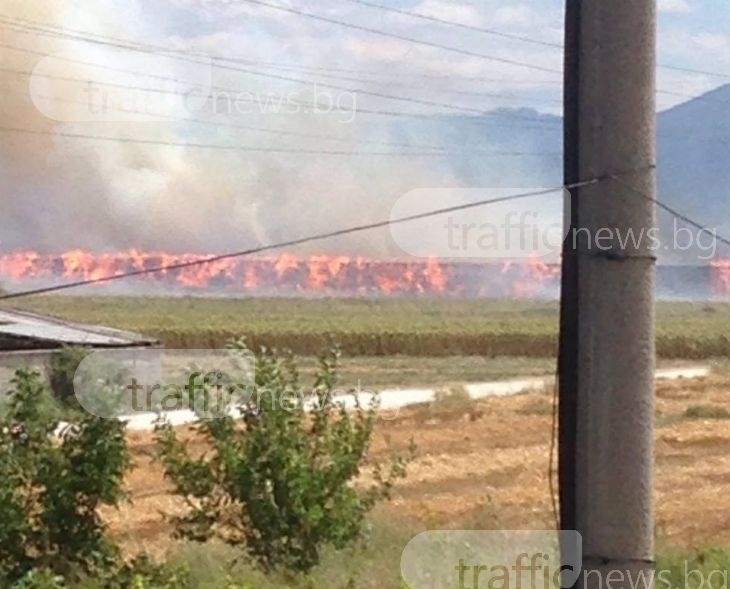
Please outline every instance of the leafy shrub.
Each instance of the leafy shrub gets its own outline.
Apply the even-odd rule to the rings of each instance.
[[[72,580],[68,580],[69,575],[65,576],[59,575],[47,569],[33,569],[14,585],[12,589],[167,589],[189,589],[191,585],[188,570],[181,568],[156,564],[146,557],[141,557],[126,563],[120,562],[103,570],[96,571],[93,575],[85,575],[75,576]]]
[[[78,404],[75,397],[74,384],[74,376],[80,364],[89,353],[87,349],[76,347],[66,347],[52,355],[49,364],[49,381],[54,397],[64,405],[73,408],[78,408]]]
[[[62,577],[48,570],[41,570],[33,569],[19,581],[13,585],[13,589],[66,589],[67,585]]]
[[[104,577],[101,586],[105,589],[187,589],[191,586],[189,576],[189,572],[186,568],[158,564],[146,556],[140,556],[108,572]]]
[[[372,483],[368,489],[359,489],[355,482],[367,464],[367,454],[377,417],[376,403],[365,408],[358,401],[352,412],[333,399],[338,353],[334,350],[320,358],[320,368],[310,395],[303,401],[297,369],[290,355],[282,358],[272,351],[263,349],[256,354],[255,386],[243,410],[240,424],[229,416],[199,422],[196,427],[210,451],[202,456],[192,456],[169,423],[159,423],[156,436],[165,473],[188,506],[188,513],[174,520],[179,537],[201,542],[216,537],[233,546],[242,546],[266,570],[277,568],[307,572],[319,562],[322,548],[330,545],[340,550],[362,535],[366,515],[378,501],[389,498],[395,479],[404,476],[409,457],[395,457],[386,469],[382,464],[371,464]],[[240,340],[231,345],[243,354],[250,353],[244,342]],[[315,406],[310,413],[305,406],[309,403]]]
[[[64,575],[73,570],[91,571],[108,565],[118,557],[118,549],[104,537],[105,527],[98,514],[98,508],[103,505],[116,506],[123,497],[122,482],[130,463],[124,435],[124,424],[86,415],[58,441],[52,436],[58,424],[44,408],[48,393],[38,372],[20,370],[15,373],[6,409],[0,420],[0,515],[0,578],[13,582],[24,578],[34,569],[48,571],[49,575]]]
[[[51,355],[48,370],[48,378],[53,397],[60,405],[64,419],[76,420],[81,412],[88,411],[97,415],[110,416],[117,415],[124,406],[126,392],[124,388],[129,381],[129,372],[110,356],[97,356],[91,363],[87,363],[81,371],[78,370],[81,363],[92,353],[89,349],[78,347],[65,347]],[[84,394],[83,407],[76,395],[76,387],[79,383]]]

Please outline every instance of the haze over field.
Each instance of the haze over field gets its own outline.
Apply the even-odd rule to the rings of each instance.
[[[254,62],[239,63],[248,73],[178,59],[46,36],[29,30],[3,31],[1,81],[8,93],[0,108],[0,126],[182,143],[212,143],[252,148],[355,152],[353,156],[202,149],[21,134],[3,134],[0,150],[3,198],[0,251],[28,249],[51,253],[77,248],[108,252],[128,249],[209,252],[243,248],[386,218],[398,197],[417,188],[488,187],[519,188],[560,184],[561,172],[560,76],[357,32],[243,3],[174,0],[153,4],[107,0],[95,3],[12,0],[3,6],[6,14],[76,30]],[[660,82],[666,90],[659,98],[659,165],[660,197],[711,226],[724,211],[729,171],[722,161],[730,131],[730,90],[721,77],[660,70]],[[561,12],[559,2],[449,2],[426,0],[414,9],[476,25],[497,25],[516,34],[539,26],[546,43],[561,43]],[[706,22],[698,23],[691,0],[662,1],[662,58],[696,66],[710,48],[729,41],[718,33],[710,38]],[[171,86],[143,73],[247,92],[247,114],[229,113],[231,103],[204,101],[186,120],[146,88]],[[560,48],[533,46],[466,31],[457,41],[466,48],[555,70],[561,67]],[[317,244],[301,252],[357,254],[376,257],[403,255],[385,230]],[[375,23],[383,29],[454,45],[453,31],[388,13]],[[79,80],[134,86],[136,90],[101,86],[116,107],[92,122],[75,122],[89,97],[87,85]],[[337,3],[318,3],[316,9],[330,17],[356,22],[368,9]],[[313,100],[342,107],[329,113],[287,112],[286,105]],[[130,103],[168,117],[136,117],[120,111]],[[377,97],[377,93],[400,96],[405,100]],[[483,152],[515,152],[522,155],[491,155]],[[111,65],[111,70],[92,67],[88,63]],[[220,125],[204,125],[189,119],[213,121]]]

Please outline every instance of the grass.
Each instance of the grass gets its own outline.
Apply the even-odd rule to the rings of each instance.
[[[723,548],[712,548],[688,551],[682,551],[670,548],[659,549],[656,566],[657,574],[655,586],[664,589],[727,589],[730,576],[730,550]]]
[[[412,414],[414,421],[418,423],[432,422],[433,420],[446,419],[455,416],[467,417],[473,422],[483,415],[483,411],[480,408],[477,401],[471,398],[469,394],[463,386],[451,386],[437,390],[433,402],[425,404],[415,409]]]
[[[377,517],[372,522],[372,528],[363,542],[342,551],[329,551],[324,554],[321,564],[308,575],[273,573],[265,574],[238,552],[229,547],[214,543],[200,544],[178,544],[169,552],[168,562],[174,565],[183,565],[191,572],[190,589],[408,589],[401,579],[400,568],[400,557],[407,543],[426,528],[418,528],[410,523]],[[727,589],[727,580],[730,576],[730,550],[720,547],[696,549],[681,549],[665,545],[659,540],[652,586],[635,577],[632,586],[638,589]],[[475,522],[461,522],[452,529],[487,529]],[[82,586],[86,589],[98,589],[94,584]]]
[[[275,575],[266,576],[249,566],[241,565],[228,571],[222,563],[229,562],[233,556],[226,548],[207,546],[201,549],[188,546],[179,554],[179,559],[192,565],[194,589],[254,588],[259,589],[405,589],[399,574],[400,556],[406,544],[416,533],[413,529],[398,529],[392,524],[384,524],[380,522],[368,544],[345,552],[328,554],[321,565],[310,575],[290,577]],[[727,589],[727,580],[730,576],[730,551],[722,548],[712,548],[696,550],[680,550],[669,546],[658,549],[653,586],[662,589]],[[652,585],[646,584],[635,578],[636,589],[651,589]],[[464,529],[475,529],[470,525]],[[233,583],[226,586],[225,581]]]
[[[339,384],[342,388],[359,387],[364,390],[382,390],[388,388],[406,388],[437,387],[443,389],[452,389],[464,384],[496,380],[505,380],[521,377],[542,377],[555,373],[555,359],[550,357],[536,358],[513,356],[484,357],[478,356],[419,357],[400,355],[389,356],[373,356],[341,357],[339,369]],[[16,368],[25,367],[27,360],[22,356],[13,358],[7,357],[4,361],[5,366],[0,365],[0,391],[7,388]],[[318,365],[317,357],[307,356],[297,359],[304,383],[312,383]],[[710,362],[715,372],[722,373],[730,370],[730,362],[716,359]],[[663,360],[659,365],[668,367],[681,366],[687,363]],[[36,362],[30,364],[46,374],[48,369]]]
[[[191,572],[189,589],[407,589],[400,576],[400,556],[406,544],[417,532],[406,528],[397,528],[393,523],[375,528],[368,543],[340,552],[326,554],[321,565],[308,575],[265,574],[238,558],[236,564],[231,565],[238,555],[229,548],[218,545],[180,545],[170,559],[172,563],[186,565]],[[659,549],[653,575],[648,578],[653,584],[635,574],[630,585],[636,589],[726,589],[730,572],[730,550],[723,548],[711,548],[696,550],[683,550],[667,547]],[[93,582],[69,587],[69,589],[102,589]]]
[[[507,379],[519,376],[540,376],[552,373],[555,369],[554,360],[550,358],[501,357],[487,358],[476,356],[432,357],[427,359],[407,356],[391,356],[387,357],[342,357],[340,368],[340,382],[348,387],[361,383],[363,388],[397,387],[456,386],[465,383]],[[302,373],[310,380],[315,371],[315,358],[303,358],[301,362]]]
[[[409,356],[369,357],[359,357],[343,357],[340,362],[339,373],[339,384],[343,387],[359,387],[365,390],[391,388],[446,387],[457,386],[464,383],[506,379],[525,376],[543,376],[555,371],[554,359],[548,358],[499,357],[493,358],[485,358],[477,356],[463,356],[422,358]],[[18,357],[13,360],[7,359],[5,366],[0,366],[0,389],[7,388],[16,368],[24,367],[27,362],[24,357]],[[315,357],[310,356],[297,359],[304,383],[312,383],[318,365]],[[35,367],[44,371],[42,366],[32,363]]]
[[[715,405],[694,405],[687,408],[684,413],[684,417],[690,419],[730,419],[730,411],[724,407]]]
[[[549,356],[555,353],[554,323],[557,306],[551,303],[542,304],[487,301],[272,299],[243,299],[64,297],[39,297],[22,302],[24,308],[83,322],[98,323],[144,333],[160,339],[168,348],[220,347],[231,337],[245,334],[251,343],[291,349],[299,355],[314,354],[336,340],[346,354],[371,356],[401,354],[421,356],[445,356],[471,354],[490,356],[502,355]]]
[[[402,589],[400,578],[400,556],[407,542],[420,531],[407,524],[381,521],[376,521],[365,540],[345,550],[326,552],[320,565],[307,575],[264,574],[253,565],[240,558],[240,554],[227,547],[214,544],[202,545],[184,544],[171,558],[172,562],[187,565],[191,571],[192,585],[195,589],[389,589]],[[231,566],[238,556],[238,562]]]
[[[345,354],[351,356],[487,356],[554,357],[556,352],[558,317],[558,303],[501,300],[353,299],[228,299],[141,297],[93,297],[39,296],[18,302],[22,308],[82,322],[96,323],[139,332],[158,338],[169,348],[220,348],[230,337],[246,335],[251,344],[291,349],[299,355],[311,355],[337,341]],[[693,359],[730,356],[730,303],[669,303],[658,303],[657,346],[659,357]]]

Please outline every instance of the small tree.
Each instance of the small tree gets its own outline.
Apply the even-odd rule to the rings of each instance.
[[[306,572],[318,563],[322,548],[327,545],[343,548],[362,534],[365,517],[377,502],[389,498],[395,479],[404,476],[409,457],[395,457],[387,469],[379,464],[371,464],[372,483],[366,489],[354,483],[367,465],[367,454],[377,417],[376,403],[364,408],[358,401],[351,412],[332,398],[336,380],[337,350],[320,357],[320,368],[310,395],[302,395],[298,371],[290,355],[280,359],[275,352],[263,349],[256,354],[255,387],[241,411],[243,420],[239,423],[229,416],[200,421],[196,428],[210,449],[206,455],[193,457],[169,423],[160,423],[156,435],[165,472],[189,507],[188,513],[175,519],[177,535],[201,542],[216,537],[234,546],[241,546],[266,569],[279,568]],[[244,353],[250,353],[240,339],[230,346]]]
[[[76,409],[79,408],[75,395],[74,384],[74,376],[80,364],[89,353],[86,349],[78,347],[65,347],[52,355],[50,359],[48,372],[51,389],[55,398],[65,406]]]
[[[86,416],[59,441],[52,436],[58,424],[47,409],[48,391],[37,372],[20,370],[15,373],[5,412],[0,419],[0,514],[0,577],[7,582],[21,579],[34,568],[64,574],[71,570],[92,570],[114,559],[119,551],[104,537],[105,527],[97,511],[101,505],[117,505],[123,497],[122,488],[123,477],[130,464],[122,422]]]

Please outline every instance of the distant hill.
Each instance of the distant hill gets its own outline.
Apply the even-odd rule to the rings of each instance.
[[[474,186],[532,187],[560,184],[562,177],[562,118],[557,116],[541,114],[533,109],[499,109],[480,116],[440,116],[431,120],[413,119],[400,119],[390,127],[389,140],[450,145],[455,149],[473,149],[469,156],[460,155],[433,164],[465,185]],[[730,84],[658,114],[658,175],[659,197],[665,202],[710,227],[730,233]],[[493,158],[473,150],[553,153],[548,155]],[[679,255],[675,253],[664,256],[666,262],[691,262],[693,255]],[[666,213],[659,213],[659,224],[663,227],[672,227],[672,218]]]
[[[730,85],[727,85],[661,113],[658,119],[658,174],[660,198],[707,225],[728,229],[730,225]]]

